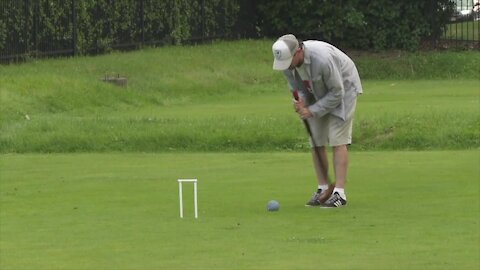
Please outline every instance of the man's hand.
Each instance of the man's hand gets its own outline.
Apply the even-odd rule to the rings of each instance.
[[[310,111],[307,106],[306,107],[304,101],[300,96],[299,100],[293,100],[295,112],[296,111],[302,119],[306,119],[312,117],[313,115]]]

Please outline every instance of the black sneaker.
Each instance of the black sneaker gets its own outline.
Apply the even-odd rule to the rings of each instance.
[[[312,197],[312,198],[304,205],[308,207],[319,206],[323,203],[320,201],[321,193],[317,192],[315,192]]]
[[[320,192],[315,192],[312,197],[305,205],[305,206],[309,207],[320,206],[329,198],[333,190],[333,187],[335,186],[331,186],[326,190],[320,190]]]
[[[323,208],[333,208],[342,207],[346,205],[347,203],[347,201],[340,196],[338,192],[336,192],[326,201],[320,206]]]

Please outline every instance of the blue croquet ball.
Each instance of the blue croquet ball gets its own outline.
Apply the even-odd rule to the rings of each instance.
[[[267,210],[270,211],[278,211],[280,207],[280,206],[279,202],[278,202],[274,200],[270,200],[267,205]]]

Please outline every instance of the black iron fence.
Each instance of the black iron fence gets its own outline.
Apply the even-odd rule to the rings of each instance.
[[[132,49],[144,46],[198,42],[207,40],[246,37],[258,37],[260,31],[256,28],[261,18],[257,17],[256,2],[253,0],[89,0],[0,0],[0,62],[7,62],[47,56],[98,54],[114,49]],[[432,42],[435,46],[480,48],[480,0],[451,0],[455,7],[450,19],[439,39]]]
[[[71,26],[76,24],[74,13],[70,14],[57,14],[53,15],[53,10],[43,8],[40,3],[26,0],[24,1],[7,1],[0,1],[0,48],[1,52],[0,56],[0,60],[5,60],[23,58],[27,58],[29,54],[35,56],[40,54],[45,55],[51,55],[74,54],[74,28]],[[54,36],[43,30],[51,27],[58,28],[57,35]],[[44,18],[52,18],[45,22]],[[72,13],[75,10],[71,9]]]
[[[475,48],[480,49],[480,0],[452,0],[454,6],[453,13],[449,18],[449,22],[446,26],[437,46],[445,48]]]
[[[129,49],[144,46],[198,42],[210,39],[240,37],[250,37],[248,31],[239,29],[238,18],[240,5],[235,0],[192,0],[186,1],[164,0],[99,0],[95,1],[75,0],[1,0],[0,5],[0,62],[6,62],[46,56],[79,55],[100,53],[113,49]]]

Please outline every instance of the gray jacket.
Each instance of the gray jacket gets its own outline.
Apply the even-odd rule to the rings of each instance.
[[[292,70],[287,69],[283,72],[288,81],[289,87],[291,91],[298,90],[299,94],[305,101],[309,109],[315,117],[321,117],[329,113],[345,120],[347,114],[354,105],[357,95],[361,94],[363,91],[359,75],[354,62],[344,53],[332,45],[321,41],[304,41],[304,63],[308,79],[308,84],[313,87],[307,87],[298,73],[296,69]]]

